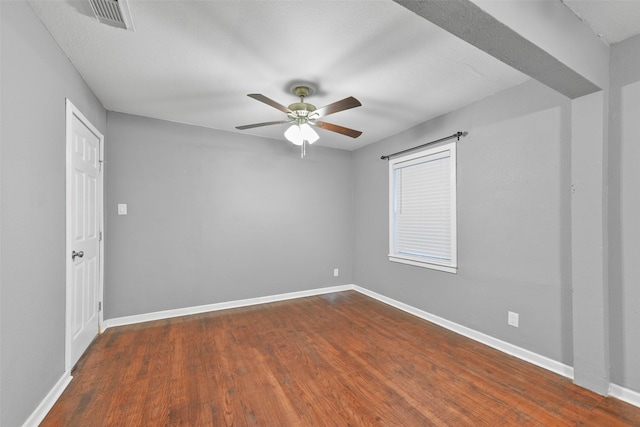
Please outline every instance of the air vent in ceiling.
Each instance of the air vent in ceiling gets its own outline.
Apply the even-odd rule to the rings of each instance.
[[[100,22],[117,27],[134,31],[135,30],[129,8],[126,0],[89,0],[92,8],[96,16]]]

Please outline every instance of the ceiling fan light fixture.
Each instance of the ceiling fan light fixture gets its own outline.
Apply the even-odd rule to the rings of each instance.
[[[307,122],[302,124],[293,124],[286,130],[284,134],[285,138],[291,142],[296,145],[302,145],[305,140],[310,144],[311,144],[318,140],[319,136],[311,127]]]
[[[318,120],[328,115],[361,106],[360,102],[355,98],[351,96],[317,109],[314,105],[305,102],[305,97],[311,94],[315,89],[306,85],[296,85],[291,89],[294,95],[299,97],[300,101],[291,104],[287,107],[259,93],[247,94],[251,98],[270,106],[286,114],[288,120],[272,121],[240,126],[236,126],[236,129],[243,130],[266,126],[287,123],[291,124],[284,133],[285,138],[295,145],[302,146],[302,156],[304,157],[306,145],[312,144],[318,140],[319,136],[311,125],[320,127],[324,130],[333,132],[354,138],[359,137],[363,132]]]
[[[310,144],[312,144],[319,139],[319,136],[308,123],[303,123],[305,124],[300,125],[300,129],[303,139],[304,140],[305,140]]]

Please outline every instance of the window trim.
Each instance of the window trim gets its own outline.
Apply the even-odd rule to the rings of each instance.
[[[458,269],[457,250],[457,187],[456,183],[457,167],[456,142],[454,141],[425,149],[420,151],[389,159],[389,169],[388,173],[389,183],[389,246],[388,259],[390,261],[456,274]],[[451,194],[451,262],[441,263],[431,259],[427,261],[423,258],[396,253],[394,251],[394,202],[395,198],[394,187],[394,167],[400,163],[410,162],[420,158],[436,155],[449,150],[451,166],[450,170]]]

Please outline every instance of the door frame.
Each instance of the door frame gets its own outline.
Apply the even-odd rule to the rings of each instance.
[[[99,138],[99,158],[100,166],[98,178],[97,198],[99,205],[97,209],[98,215],[98,227],[101,234],[98,250],[98,281],[97,300],[102,305],[98,313],[98,335],[102,329],[104,305],[103,300],[104,264],[104,163],[104,136],[81,112],[67,97],[65,101],[66,127],[66,223],[65,236],[66,242],[65,246],[66,286],[65,331],[65,371],[68,372],[72,369],[71,362],[72,320],[72,261],[70,255],[72,251],[72,226],[71,222],[72,214],[72,151],[73,135],[71,131],[74,116],[78,118],[87,128]]]

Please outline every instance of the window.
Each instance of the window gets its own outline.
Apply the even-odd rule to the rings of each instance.
[[[457,267],[456,228],[456,142],[392,159],[389,163],[390,201],[390,245],[389,260],[449,272],[455,274]]]

